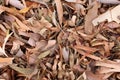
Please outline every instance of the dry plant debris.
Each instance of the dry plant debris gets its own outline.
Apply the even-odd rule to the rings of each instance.
[[[120,23],[120,9],[119,0],[0,0],[0,80],[120,80]]]

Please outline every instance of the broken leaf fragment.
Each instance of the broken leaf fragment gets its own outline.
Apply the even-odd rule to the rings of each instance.
[[[22,9],[18,12],[23,13],[27,13],[29,11],[30,7],[27,7]]]
[[[95,26],[102,22],[106,21],[107,20],[109,22],[116,21],[114,22],[120,23],[120,18],[119,20],[120,12],[120,5],[119,5],[114,8],[110,10],[109,10],[106,12],[100,15],[92,21],[93,25]]]
[[[15,58],[0,58],[0,68],[4,67],[13,63],[13,59]]]
[[[24,6],[19,0],[9,0],[8,3],[13,6],[19,9],[21,9],[25,8],[25,4]]]

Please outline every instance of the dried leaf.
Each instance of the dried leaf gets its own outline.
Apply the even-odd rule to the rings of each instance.
[[[80,1],[82,0],[64,0],[68,2],[78,3],[82,4],[86,2],[86,0]]]
[[[117,28],[119,28],[120,26],[120,24],[119,24],[115,22],[108,22],[110,23],[106,24],[106,26],[112,29]]]
[[[81,55],[85,55],[85,56],[95,60],[99,60],[97,61],[101,60],[101,58],[93,55],[89,53],[79,50],[77,50]]]
[[[11,66],[9,67],[16,71],[22,74],[27,77],[29,77],[32,73],[34,70],[35,69],[26,68],[22,68],[18,67],[14,64],[8,65]]]
[[[109,4],[119,4],[120,2],[119,0],[96,0],[102,3]]]
[[[22,50],[20,48],[16,54],[17,57],[22,57],[24,54]]]
[[[109,22],[114,21],[118,23],[120,23],[119,15],[120,11],[119,8],[120,10],[120,5],[119,5],[114,8],[110,10],[109,10],[106,12],[100,15],[95,19],[92,21],[92,22],[94,26],[99,25],[97,24],[103,22],[107,20]]]
[[[24,45],[24,43],[22,43],[22,42],[18,40],[14,40],[13,43],[13,45],[11,51],[12,54],[16,53],[20,48],[21,45]]]
[[[117,69],[119,70],[120,66],[120,64],[118,62],[107,60],[103,60],[105,61],[96,61],[96,66],[101,66],[110,68]]]
[[[18,25],[20,30],[23,31],[27,31],[31,29],[23,23],[16,17],[12,15],[8,15],[12,17],[13,17]]]
[[[0,68],[4,67],[13,63],[13,59],[15,58],[0,58]]]
[[[75,49],[79,49],[84,50],[89,52],[93,52],[97,51],[97,49],[85,46],[79,45],[74,46]]]
[[[62,49],[62,54],[65,61],[68,61],[69,57],[69,52],[65,47],[63,48]]]
[[[52,47],[56,44],[56,40],[49,40],[47,45],[46,46],[43,50],[46,50]]]
[[[74,65],[74,61],[75,59],[73,53],[70,53],[70,57],[69,62],[71,69]]]
[[[35,40],[31,38],[29,38],[28,43],[29,44],[32,46],[35,46],[36,44]]]
[[[85,33],[90,34],[92,34],[93,30],[94,26],[93,28],[92,22],[94,18],[95,19],[97,16],[99,5],[96,1],[95,4],[94,3],[93,8],[91,8],[88,12],[85,17]]]
[[[63,10],[61,0],[55,0],[57,11],[59,21],[60,25],[62,24],[63,16]]]
[[[9,0],[9,2],[8,3],[15,7],[19,9],[22,9],[26,7],[18,0],[16,0],[12,1],[14,0]]]
[[[86,71],[85,74],[86,74],[87,80],[103,80],[102,77],[102,76],[94,74],[90,71]]]
[[[47,51],[46,51],[42,53],[39,53],[41,54],[37,57],[40,59],[41,59],[49,55],[51,51],[49,50]]]
[[[31,7],[27,7],[25,8],[24,8],[19,11],[20,13],[24,13],[24,14],[28,12],[30,8]]]

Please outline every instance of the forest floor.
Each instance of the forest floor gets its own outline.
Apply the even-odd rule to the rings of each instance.
[[[106,2],[105,0],[0,0],[0,80],[120,80],[120,23],[120,4],[119,6],[120,1],[114,0],[110,0],[110,2]]]

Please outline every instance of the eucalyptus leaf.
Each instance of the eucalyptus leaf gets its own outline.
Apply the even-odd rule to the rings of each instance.
[[[40,59],[41,59],[49,55],[51,51],[49,50],[47,51],[46,51],[42,53],[37,57]]]
[[[11,66],[9,67],[16,71],[22,74],[27,77],[31,75],[34,70],[34,69],[27,68],[23,68],[19,67],[14,64],[8,65]]]

